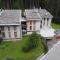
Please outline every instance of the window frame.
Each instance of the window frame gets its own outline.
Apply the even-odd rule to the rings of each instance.
[[[32,30],[32,26],[30,26],[30,30]]]
[[[16,39],[17,35],[17,32],[14,32],[14,36]]]
[[[11,32],[8,32],[9,38],[11,38]]]

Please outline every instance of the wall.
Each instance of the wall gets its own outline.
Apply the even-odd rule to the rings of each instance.
[[[9,37],[8,31],[8,27],[6,26],[4,27],[5,33],[5,39],[12,38],[21,38],[20,34],[20,32],[21,34],[20,29],[21,31],[20,26],[17,26],[17,37],[14,37],[14,30],[13,26],[10,26],[11,37]]]
[[[37,33],[40,33],[40,30],[44,28],[50,28],[51,26],[51,19],[50,17],[47,22],[47,19],[46,17],[44,22],[44,19],[36,20],[35,23],[36,21],[35,27],[36,25],[35,30],[33,30],[34,23],[33,25],[34,20],[33,22],[31,19],[32,23],[32,25],[30,25],[30,21],[27,22],[27,32],[28,30],[27,34],[30,34],[34,31],[37,31]],[[41,22],[42,20],[42,28],[40,28]],[[32,30],[30,30],[30,26],[32,26]],[[44,23],[45,21],[45,25]],[[48,23],[48,24],[47,25],[47,23]]]
[[[6,27],[8,26],[4,27],[5,35],[5,39],[8,39],[9,37],[8,32],[8,28]]]
[[[38,20],[39,21],[35,21],[35,25],[34,24],[33,25],[34,21],[30,20],[32,21],[32,25],[30,25],[30,21],[27,22],[27,34],[31,34],[33,31],[37,31],[39,34],[40,30],[40,21]],[[32,26],[32,30],[30,30],[30,26]],[[35,30],[33,30],[33,27],[35,26]]]

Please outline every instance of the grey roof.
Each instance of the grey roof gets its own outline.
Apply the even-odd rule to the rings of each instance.
[[[49,50],[47,54],[43,56],[40,60],[60,60],[60,41],[50,50]]]
[[[0,16],[0,24],[20,24],[20,20],[21,10],[2,10],[2,12]]]
[[[28,19],[40,19],[41,18],[39,14],[37,13],[38,9],[27,9],[29,10],[25,10],[27,20]]]
[[[29,19],[34,19],[47,18],[53,18],[53,17],[47,10],[43,9],[27,9],[26,11],[25,9],[26,18]]]
[[[39,9],[39,13],[42,18],[53,18],[53,16],[45,9]]]

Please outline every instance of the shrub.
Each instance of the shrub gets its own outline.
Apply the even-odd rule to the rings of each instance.
[[[39,35],[35,32],[33,32],[29,37],[29,42],[30,48],[34,48],[38,45]]]
[[[48,51],[47,42],[46,40],[44,41],[42,41],[42,42],[44,53],[45,55]]]
[[[27,52],[31,50],[36,47],[37,47],[39,39],[39,35],[35,32],[33,32],[29,37],[27,41],[27,44],[23,47],[22,48],[24,52]]]
[[[9,57],[7,57],[6,60],[15,60],[13,58]]]
[[[24,52],[28,52],[30,50],[28,46],[23,46],[22,49]]]

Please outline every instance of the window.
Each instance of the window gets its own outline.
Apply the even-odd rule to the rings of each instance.
[[[32,30],[32,26],[30,26],[30,30]]]
[[[4,31],[4,26],[1,26],[1,30]]]
[[[41,20],[41,24],[42,26],[42,22]]]
[[[0,36],[1,34],[1,29],[0,31]]]
[[[3,32],[2,31],[2,36],[5,37],[5,33]]]
[[[42,28],[42,25],[40,25],[40,28]]]
[[[17,29],[16,26],[12,26],[14,27],[14,31],[18,30]]]
[[[8,31],[10,31],[10,27],[8,27]]]
[[[0,26],[0,30],[4,31],[4,26]]]
[[[35,25],[36,23],[34,20],[33,24]]]
[[[9,36],[10,38],[11,36],[11,32],[8,32]]]
[[[41,20],[40,28],[42,28],[42,22]]]
[[[30,21],[30,25],[32,25],[32,21]]]
[[[17,32],[14,32],[14,37],[17,37]]]

